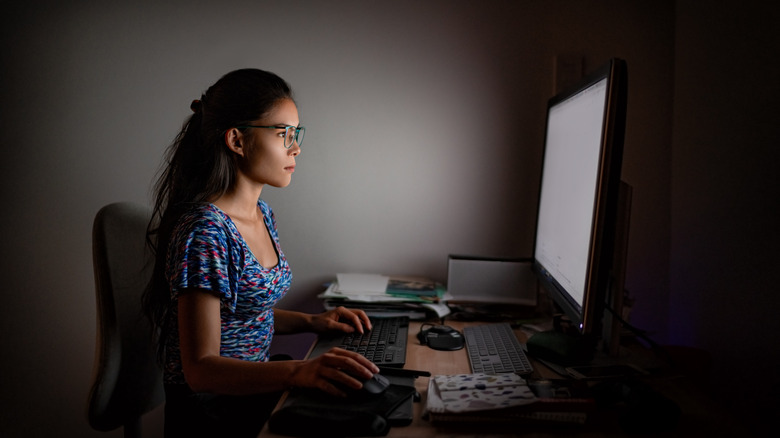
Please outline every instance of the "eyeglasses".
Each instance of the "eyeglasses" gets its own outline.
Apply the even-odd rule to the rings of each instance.
[[[287,150],[292,147],[293,142],[297,143],[300,146],[303,140],[305,132],[305,127],[301,126],[285,125],[269,126],[243,125],[235,127],[240,129],[249,128],[259,128],[284,130],[284,146]]]

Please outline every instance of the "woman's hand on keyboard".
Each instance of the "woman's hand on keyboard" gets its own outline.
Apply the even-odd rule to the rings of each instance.
[[[313,315],[311,320],[312,330],[316,333],[323,333],[337,331],[348,333],[356,331],[361,333],[372,328],[369,318],[364,311],[357,309],[349,309],[341,306],[317,315]]]

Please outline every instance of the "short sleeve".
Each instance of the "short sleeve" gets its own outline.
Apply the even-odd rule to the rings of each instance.
[[[231,262],[235,245],[225,222],[213,212],[200,210],[201,215],[185,215],[175,229],[172,237],[168,262],[168,275],[172,297],[176,297],[182,289],[197,288],[211,291],[217,295],[233,310],[235,309],[236,295],[236,278],[235,265]]]

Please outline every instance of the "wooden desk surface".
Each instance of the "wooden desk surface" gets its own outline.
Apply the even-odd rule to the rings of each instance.
[[[418,377],[415,382],[416,389],[422,396],[421,402],[414,404],[414,419],[411,425],[403,427],[392,427],[387,437],[476,437],[485,436],[562,437],[620,437],[629,436],[620,427],[617,421],[600,422],[597,426],[589,426],[512,425],[492,426],[456,424],[451,426],[435,426],[422,418],[427,395],[429,377]],[[658,390],[678,403],[683,411],[683,415],[676,430],[649,436],[676,437],[705,436],[739,436],[744,433],[744,429],[732,421],[730,415],[681,379],[668,379],[660,382]],[[429,371],[433,375],[469,373],[470,367],[465,348],[457,351],[437,351],[421,345],[416,337],[420,329],[421,322],[411,322],[409,329],[407,352],[406,369]],[[543,365],[532,360],[536,377],[551,378],[557,375]],[[266,424],[258,437],[282,437],[271,433]],[[448,325],[460,330],[471,323],[448,321]],[[527,336],[521,331],[515,330],[521,342],[525,342]],[[283,397],[279,405],[285,401]]]

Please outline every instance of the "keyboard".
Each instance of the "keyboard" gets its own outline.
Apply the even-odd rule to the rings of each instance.
[[[472,373],[498,374],[505,373],[527,374],[532,372],[533,368],[509,323],[498,323],[496,324],[483,324],[465,327],[463,332]]]
[[[339,334],[328,336],[323,335],[319,337],[309,356],[311,358],[317,357],[334,347],[339,347],[351,351],[357,352],[379,366],[390,367],[404,367],[406,357],[409,317],[404,317],[371,318],[372,330],[361,334],[357,332],[346,334]]]

